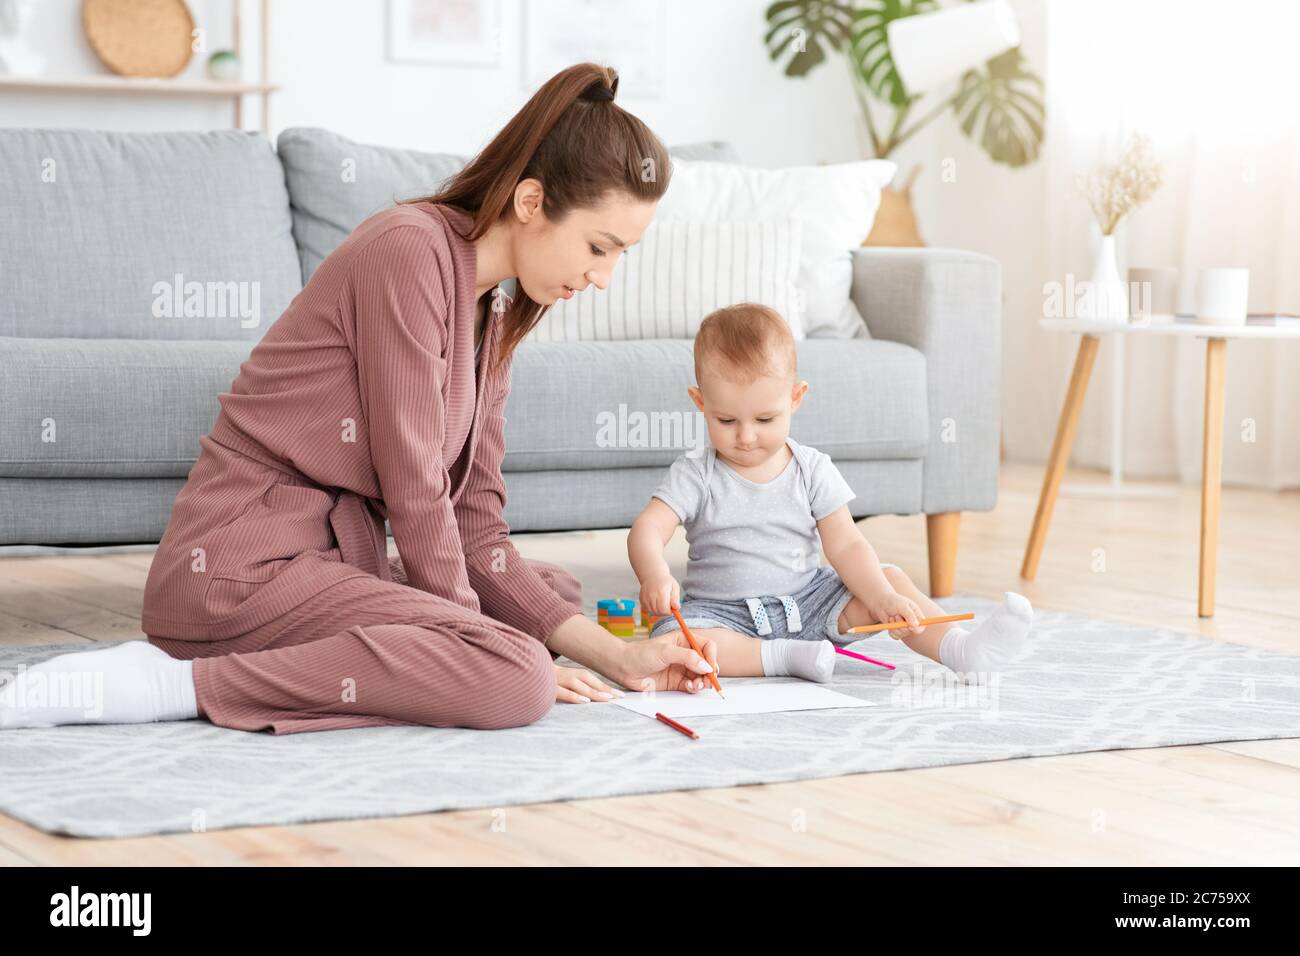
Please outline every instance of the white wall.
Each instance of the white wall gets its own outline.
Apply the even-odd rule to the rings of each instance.
[[[502,0],[503,30],[500,66],[446,66],[390,63],[385,54],[386,3],[375,0],[270,0],[271,79],[285,87],[271,99],[271,133],[296,125],[322,126],[366,142],[463,153],[476,152],[529,97],[521,64],[525,0]],[[862,156],[854,126],[855,105],[843,63],[833,59],[805,80],[788,80],[763,47],[767,0],[667,0],[663,94],[651,98],[621,84],[618,100],[648,123],[669,146],[701,139],[731,139],[749,163],[770,166],[850,160]],[[0,94],[0,125],[128,129],[211,128],[231,125],[233,109],[225,103],[120,95],[6,93]],[[46,55],[48,74],[106,73],[82,34],[79,0],[41,0],[31,30],[32,46]],[[229,44],[231,0],[188,0],[197,24],[209,30],[210,50]],[[243,0],[245,43],[252,43],[257,21],[257,3]],[[245,126],[257,125],[257,97],[247,97]],[[204,56],[197,55],[182,76],[202,78]],[[244,52],[250,79],[259,65],[255,47]]]
[[[912,191],[922,234],[928,245],[967,249],[990,255],[1002,265],[1002,380],[1004,457],[1009,460],[1045,461],[1050,443],[1060,409],[1060,392],[1033,379],[1032,368],[1042,360],[1034,354],[1044,334],[1035,325],[1042,314],[1042,286],[1047,274],[1045,209],[1062,199],[1051,192],[1044,158],[1017,170],[994,162],[963,134],[950,113],[934,121],[927,139],[908,145],[899,160],[904,173],[912,160],[923,163],[923,171]],[[1046,0],[1011,0],[1021,29],[1021,47],[1030,70],[1047,79]],[[942,179],[942,164],[950,159],[956,180]],[[1057,120],[1048,110],[1048,127]]]

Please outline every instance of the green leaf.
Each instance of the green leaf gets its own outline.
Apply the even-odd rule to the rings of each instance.
[[[1037,158],[1044,137],[1045,109],[1041,96],[1043,85],[1041,79],[1026,68],[1019,48],[1014,48],[987,61],[983,67],[968,71],[962,76],[957,93],[953,99],[953,109],[964,134],[983,149],[992,160],[1014,167],[1024,166]]]
[[[862,0],[861,6],[853,15],[850,56],[859,75],[866,86],[876,97],[896,107],[901,107],[917,97],[908,94],[896,70],[889,47],[887,29],[889,23],[907,17],[936,11],[938,7],[935,0]]]
[[[853,15],[851,4],[835,2],[831,0],[780,0],[767,8],[766,17],[769,28],[764,38],[771,59],[777,63],[790,53],[784,72],[788,76],[803,76],[826,60],[826,47],[838,52],[847,42]]]

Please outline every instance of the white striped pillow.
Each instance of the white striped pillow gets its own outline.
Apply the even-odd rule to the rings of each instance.
[[[638,243],[623,254],[605,290],[592,286],[568,300],[557,300],[527,337],[532,340],[551,342],[678,338],[693,338],[703,318],[712,310],[742,302],[757,302],[771,307],[785,318],[795,338],[802,339],[805,296],[797,281],[800,270],[802,223],[792,219],[755,222],[702,222],[678,220],[651,223]]]

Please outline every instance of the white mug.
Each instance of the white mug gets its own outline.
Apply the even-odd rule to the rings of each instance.
[[[1245,325],[1247,312],[1249,270],[1245,268],[1208,268],[1200,271],[1198,278],[1196,318],[1199,323],[1221,325]]]

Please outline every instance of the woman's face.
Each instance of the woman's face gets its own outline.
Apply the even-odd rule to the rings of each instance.
[[[592,285],[605,289],[621,254],[639,240],[652,219],[657,203],[636,201],[623,192],[609,193],[604,201],[594,208],[574,209],[560,222],[551,221],[542,210],[542,187],[535,179],[521,181],[516,190],[516,213],[519,218],[518,228],[515,232],[513,258],[519,286],[534,301],[542,305],[550,305]]]

